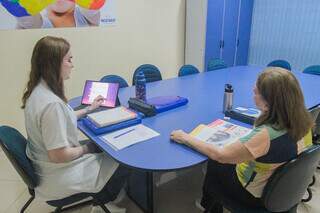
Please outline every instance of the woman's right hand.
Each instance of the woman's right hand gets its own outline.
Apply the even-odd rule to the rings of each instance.
[[[96,109],[101,106],[101,105],[104,101],[104,97],[100,95],[96,97],[93,102],[88,108],[89,111],[92,111]]]

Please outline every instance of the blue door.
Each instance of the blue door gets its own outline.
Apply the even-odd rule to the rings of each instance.
[[[208,0],[207,13],[207,22],[206,26],[207,26],[206,32],[205,59],[205,70],[207,70],[208,61],[213,58],[220,58],[220,45],[222,33],[223,14],[224,8],[224,0]]]
[[[235,64],[238,65],[247,65],[248,61],[249,44],[250,38],[251,28],[252,18],[253,4],[253,0],[240,0],[241,4],[240,9],[238,31],[238,39],[237,44],[236,57]]]
[[[238,17],[239,11],[239,6],[240,0],[225,0],[225,13],[223,25],[223,39],[224,43],[222,53],[222,58],[228,66],[233,66],[234,64],[234,56],[236,48],[237,40],[236,36],[237,34]]]

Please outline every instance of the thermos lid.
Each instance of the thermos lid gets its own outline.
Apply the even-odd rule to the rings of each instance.
[[[225,92],[232,93],[233,92],[233,88],[231,84],[225,84]]]
[[[136,80],[135,78],[136,82],[138,80],[142,81],[140,80],[145,80],[145,76],[143,72],[139,72],[136,76]]]

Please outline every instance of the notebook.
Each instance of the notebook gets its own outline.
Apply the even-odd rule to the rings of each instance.
[[[88,114],[87,117],[88,119],[98,127],[102,127],[111,125],[119,123],[125,121],[129,120],[134,119],[138,116],[137,113],[134,112],[126,108],[126,107],[121,106],[115,108],[98,112]]]

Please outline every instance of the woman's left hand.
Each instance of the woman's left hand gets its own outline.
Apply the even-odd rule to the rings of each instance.
[[[171,132],[170,139],[178,143],[183,144],[187,144],[188,140],[190,136],[185,132],[182,130],[175,130]]]

